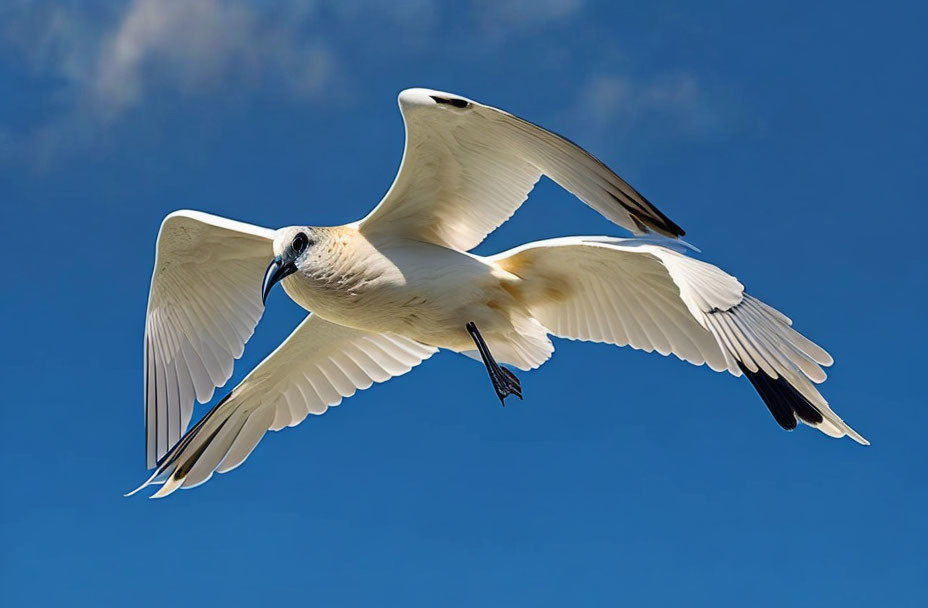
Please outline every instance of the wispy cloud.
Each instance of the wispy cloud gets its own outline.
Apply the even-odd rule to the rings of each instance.
[[[111,119],[143,101],[147,95],[164,91],[185,95],[209,92],[218,86],[251,81],[273,81],[275,88],[299,97],[313,97],[320,93],[334,73],[336,58],[323,44],[301,37],[299,29],[306,10],[301,3],[287,5],[287,14],[268,15],[258,12],[253,5],[215,0],[133,0],[109,27],[96,24],[88,15],[64,9],[55,9],[45,14],[44,23],[32,24],[31,31],[39,35],[31,40],[18,40],[35,68],[55,72],[81,108],[103,119]]]
[[[518,41],[556,27],[579,31],[589,28],[585,0],[468,0],[453,11],[438,0],[398,0],[394,2],[301,0],[268,3],[246,0],[132,0],[120,5],[90,0],[77,4],[43,4],[24,1],[0,11],[0,51],[4,47],[42,83],[42,107],[31,124],[0,125],[0,158],[32,157],[39,165],[63,151],[77,151],[116,132],[112,128],[133,115],[167,104],[174,108],[193,98],[213,99],[216,94],[242,99],[263,95],[278,99],[316,102],[348,98],[353,87],[351,66],[358,66],[359,57],[379,56],[381,46],[409,51],[408,57],[448,44],[444,34],[452,30],[459,43],[472,43],[475,52],[492,52],[497,43]],[[592,118],[598,125],[624,129],[651,123],[691,133],[709,132],[718,121],[704,87],[693,75],[683,71],[643,77],[629,77],[609,66],[583,83],[572,109]]]
[[[644,79],[635,79],[625,75],[601,74],[591,77],[581,90],[575,109],[594,120],[600,126],[624,129],[631,129],[637,126],[653,126],[660,124],[662,129],[685,135],[706,135],[719,126],[720,118],[710,102],[710,95],[694,75],[684,72],[676,72]]]
[[[272,90],[277,97],[312,100],[323,97],[328,87],[339,80],[338,60],[321,35],[304,34],[319,10],[318,2],[296,0],[275,6],[238,1],[204,0],[134,0],[116,9],[104,4],[58,5],[23,4],[6,12],[5,24],[0,27],[0,42],[13,49],[37,78],[49,81],[54,92],[46,101],[48,120],[31,126],[29,131],[5,129],[0,154],[32,157],[40,166],[64,149],[78,149],[127,114],[151,101],[209,95],[218,91],[230,91],[235,97],[249,91]]]
[[[296,0],[272,3],[243,0],[133,0],[121,5],[97,2],[58,5],[23,2],[3,12],[5,25],[0,27],[0,42],[13,47],[40,76],[53,75],[60,80],[59,98],[102,120],[112,120],[156,94],[198,95],[231,85],[246,88],[257,83],[280,94],[303,99],[317,98],[342,72],[333,42],[327,39],[326,30],[349,31],[361,25],[389,30],[388,44],[400,45],[435,36],[444,12],[439,0],[400,0],[396,2]],[[447,18],[457,21],[465,14],[478,26],[478,34],[496,41],[571,17],[581,11],[584,0],[472,0]]]
[[[501,39],[521,32],[535,30],[550,24],[566,20],[581,12],[585,0],[474,0],[474,13],[480,21],[483,33],[495,39]]]
[[[164,86],[187,92],[210,86],[214,82],[232,74],[234,66],[249,67],[252,53],[261,52],[260,42],[256,38],[254,15],[243,7],[220,3],[214,0],[187,2],[183,0],[136,0],[130,7],[114,32],[106,38],[100,50],[88,87],[94,99],[115,112],[139,101],[158,74]]]
[[[385,2],[366,0],[341,0],[326,7],[336,23],[343,25],[355,23],[365,20],[373,20],[397,28],[405,34],[419,35],[426,34],[439,24],[441,13],[441,0],[397,0]],[[318,3],[309,0],[308,4],[318,7]]]

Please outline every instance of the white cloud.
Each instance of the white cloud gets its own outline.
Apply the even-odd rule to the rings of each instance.
[[[133,0],[121,5],[89,0],[78,4],[23,3],[0,19],[0,44],[14,47],[15,55],[55,92],[41,99],[41,118],[31,124],[0,127],[0,160],[21,156],[35,158],[40,165],[63,151],[79,150],[107,137],[110,127],[135,111],[198,96],[210,99],[218,92],[240,98],[265,94],[277,99],[317,101],[350,97],[352,73],[345,66],[357,61],[357,50],[345,45],[364,44],[363,57],[379,51],[380,45],[387,44],[417,51],[440,42],[441,26],[464,19],[467,35],[481,37],[480,43],[497,42],[563,24],[575,29],[583,22],[584,0],[471,0],[455,13],[437,0],[395,0],[391,2],[295,0],[267,4],[253,0]],[[605,71],[588,79],[570,110],[612,130],[648,125],[648,129],[699,134],[709,132],[720,122],[704,89],[694,76],[684,72],[636,78]]]
[[[583,8],[584,0],[473,0],[473,10],[481,24],[482,32],[491,39],[500,40],[518,32],[534,30],[552,23],[564,21],[579,13]]]
[[[291,95],[311,97],[321,92],[332,73],[334,58],[324,46],[301,39],[297,34],[298,21],[288,20],[269,22],[250,6],[216,0],[134,0],[112,34],[103,40],[90,81],[86,83],[94,101],[108,111],[118,112],[140,101],[149,90],[160,87],[184,94],[193,94],[214,89],[220,84],[260,78],[273,78]]]
[[[342,0],[330,3],[319,0],[288,0],[276,4],[246,0],[133,0],[121,5],[99,2],[57,5],[26,2],[7,12],[4,26],[0,24],[0,40],[12,44],[40,77],[53,76],[61,82],[56,98],[63,107],[105,124],[156,95],[199,95],[225,88],[274,90],[274,94],[309,100],[331,92],[326,89],[336,78],[344,85],[345,75],[333,46],[326,41],[327,31],[351,31],[359,26],[390,31],[390,43],[415,45],[434,38],[435,30],[447,10],[436,0],[395,0],[387,3],[368,0]],[[574,16],[582,9],[584,0],[470,0],[463,13],[483,26],[479,31],[489,39],[497,40]]]
[[[138,101],[146,90],[145,73],[159,64],[168,83],[181,90],[191,91],[215,81],[231,70],[233,64],[247,59],[253,27],[252,16],[240,7],[220,4],[214,0],[187,2],[183,0],[135,0],[114,32],[107,38],[100,50],[90,86],[96,99],[119,110]]]
[[[583,6],[583,0],[477,0],[475,4],[476,12],[507,26],[524,27],[537,25],[568,17],[578,12]]]
[[[336,58],[321,39],[302,35],[301,29],[312,16],[316,5],[305,0],[281,4],[276,12],[261,12],[261,5],[217,0],[133,0],[116,16],[105,10],[26,6],[26,10],[12,16],[1,35],[18,50],[38,76],[54,76],[61,84],[58,97],[73,104],[78,111],[98,119],[112,119],[143,101],[148,94],[161,93],[188,95],[207,93],[221,86],[258,82],[275,86],[275,91],[299,98],[318,97],[335,74]]]
[[[664,129],[671,129],[678,133],[696,135],[708,133],[719,125],[719,117],[710,104],[707,93],[694,76],[687,73],[674,73],[636,80],[624,75],[602,74],[592,77],[582,89],[576,110],[591,118],[601,126],[629,128],[646,123],[655,124],[659,121]]]
[[[437,24],[439,17],[439,0],[394,0],[390,1],[372,0],[340,0],[327,6],[336,22],[343,24],[355,23],[367,19],[373,19],[381,23],[386,22],[408,34],[420,34],[428,32]]]
[[[0,27],[0,42],[12,46],[38,76],[58,78],[61,85],[58,97],[97,119],[109,120],[144,102],[147,95],[164,93],[186,95],[204,94],[222,87],[236,85],[273,90],[275,95],[303,99],[320,97],[333,82],[345,83],[335,48],[327,39],[329,31],[342,33],[363,24],[377,31],[389,26],[393,44],[411,43],[431,35],[441,16],[438,0],[399,0],[392,2],[345,0],[330,3],[317,0],[288,0],[274,4],[250,0],[132,0],[119,6],[101,1],[59,5],[25,2],[5,12]]]
[[[338,61],[320,33],[308,34],[320,6],[311,0],[294,0],[274,6],[235,0],[134,0],[115,8],[109,4],[49,5],[26,2],[7,12],[0,26],[0,42],[16,51],[16,56],[39,78],[53,84],[53,93],[42,100],[47,119],[35,125],[4,129],[0,137],[0,160],[23,156],[42,166],[61,151],[78,149],[93,140],[98,140],[106,127],[153,98],[171,99],[229,91],[235,96],[270,91],[278,98],[315,99],[332,96],[326,88],[342,83]]]

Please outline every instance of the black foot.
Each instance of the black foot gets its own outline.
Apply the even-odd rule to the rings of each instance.
[[[522,401],[521,384],[516,376],[509,370],[501,366],[496,362],[473,321],[466,324],[466,328],[475,343],[488,372],[495,391],[502,405],[505,406],[505,398],[510,395],[515,395]]]

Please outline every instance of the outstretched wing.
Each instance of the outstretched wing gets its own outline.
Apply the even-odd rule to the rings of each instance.
[[[717,267],[660,246],[636,240],[605,237],[570,237],[532,243],[492,257],[493,262],[524,280],[520,292],[533,315],[554,334],[566,338],[609,343],[669,355],[719,371],[726,370],[736,376],[746,375],[781,426],[793,430],[799,420],[834,437],[848,435],[862,444],[867,442],[834,412],[814,385],[826,379],[823,367],[833,362],[826,352],[793,329],[787,317],[746,293],[740,282]]]
[[[570,141],[511,114],[452,94],[424,89],[408,89],[399,94],[399,103],[406,127],[406,143],[401,166],[393,184],[383,200],[359,225],[362,232],[386,231],[465,251],[472,249],[516,211],[542,175],[546,175],[613,222],[637,234],[653,231],[672,237],[683,235],[683,230],[669,219],[636,190],[597,159]]]
[[[273,353],[266,358],[250,373],[218,404],[199,421],[162,461],[150,479],[133,493],[153,483],[165,484],[153,497],[166,496],[180,487],[193,487],[207,481],[215,471],[222,473],[234,469],[244,461],[267,431],[297,425],[310,413],[318,415],[360,390],[407,372],[436,352],[436,348],[396,335],[371,333],[338,325],[310,314]]]
[[[272,257],[272,230],[200,212],[184,210],[169,214],[163,222],[158,237],[155,265],[151,281],[144,344],[145,407],[147,465],[151,469],[182,436],[191,418],[194,399],[204,403],[211,399],[215,388],[224,385],[232,374],[234,360],[240,357],[262,314],[261,285],[264,270]]]

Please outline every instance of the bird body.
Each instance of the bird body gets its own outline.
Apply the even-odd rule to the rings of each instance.
[[[286,244],[290,235],[302,230],[318,239],[312,247],[313,253],[298,270],[281,281],[284,290],[300,306],[330,322],[371,332],[399,334],[428,345],[457,352],[471,352],[475,347],[460,319],[472,321],[478,326],[492,349],[499,341],[498,348],[503,349],[508,342],[530,339],[549,343],[544,327],[536,326],[536,336],[522,336],[516,328],[532,327],[531,314],[519,298],[521,279],[487,258],[437,245],[404,238],[392,239],[376,234],[371,240],[354,225],[335,227],[293,227],[282,231],[285,237],[279,241]],[[543,360],[514,359],[505,361],[523,370],[537,367]]]
[[[835,414],[817,388],[832,360],[829,354],[793,329],[791,319],[745,292],[742,282],[714,266],[690,256],[680,228],[606,166],[573,143],[513,115],[458,96],[424,89],[410,89],[399,94],[408,137],[401,168],[389,192],[366,218],[339,227],[294,226],[273,230],[194,211],[178,211],[165,218],[159,236],[145,335],[146,454],[153,475],[139,488],[162,483],[156,497],[205,482],[215,472],[227,472],[242,464],[266,432],[298,424],[309,414],[320,414],[360,390],[411,370],[442,348],[483,361],[501,403],[509,394],[522,398],[521,382],[504,364],[526,371],[542,365],[555,351],[550,336],[614,344],[666,355],[749,379],[780,426],[791,430],[801,422],[832,436],[867,442]],[[605,236],[565,237],[530,243],[487,257],[469,252],[521,205],[541,175],[549,176],[598,212],[636,235],[629,238]],[[267,294],[276,283],[310,315],[282,343],[188,431],[194,401],[209,402],[216,387],[224,386],[262,314]]]

